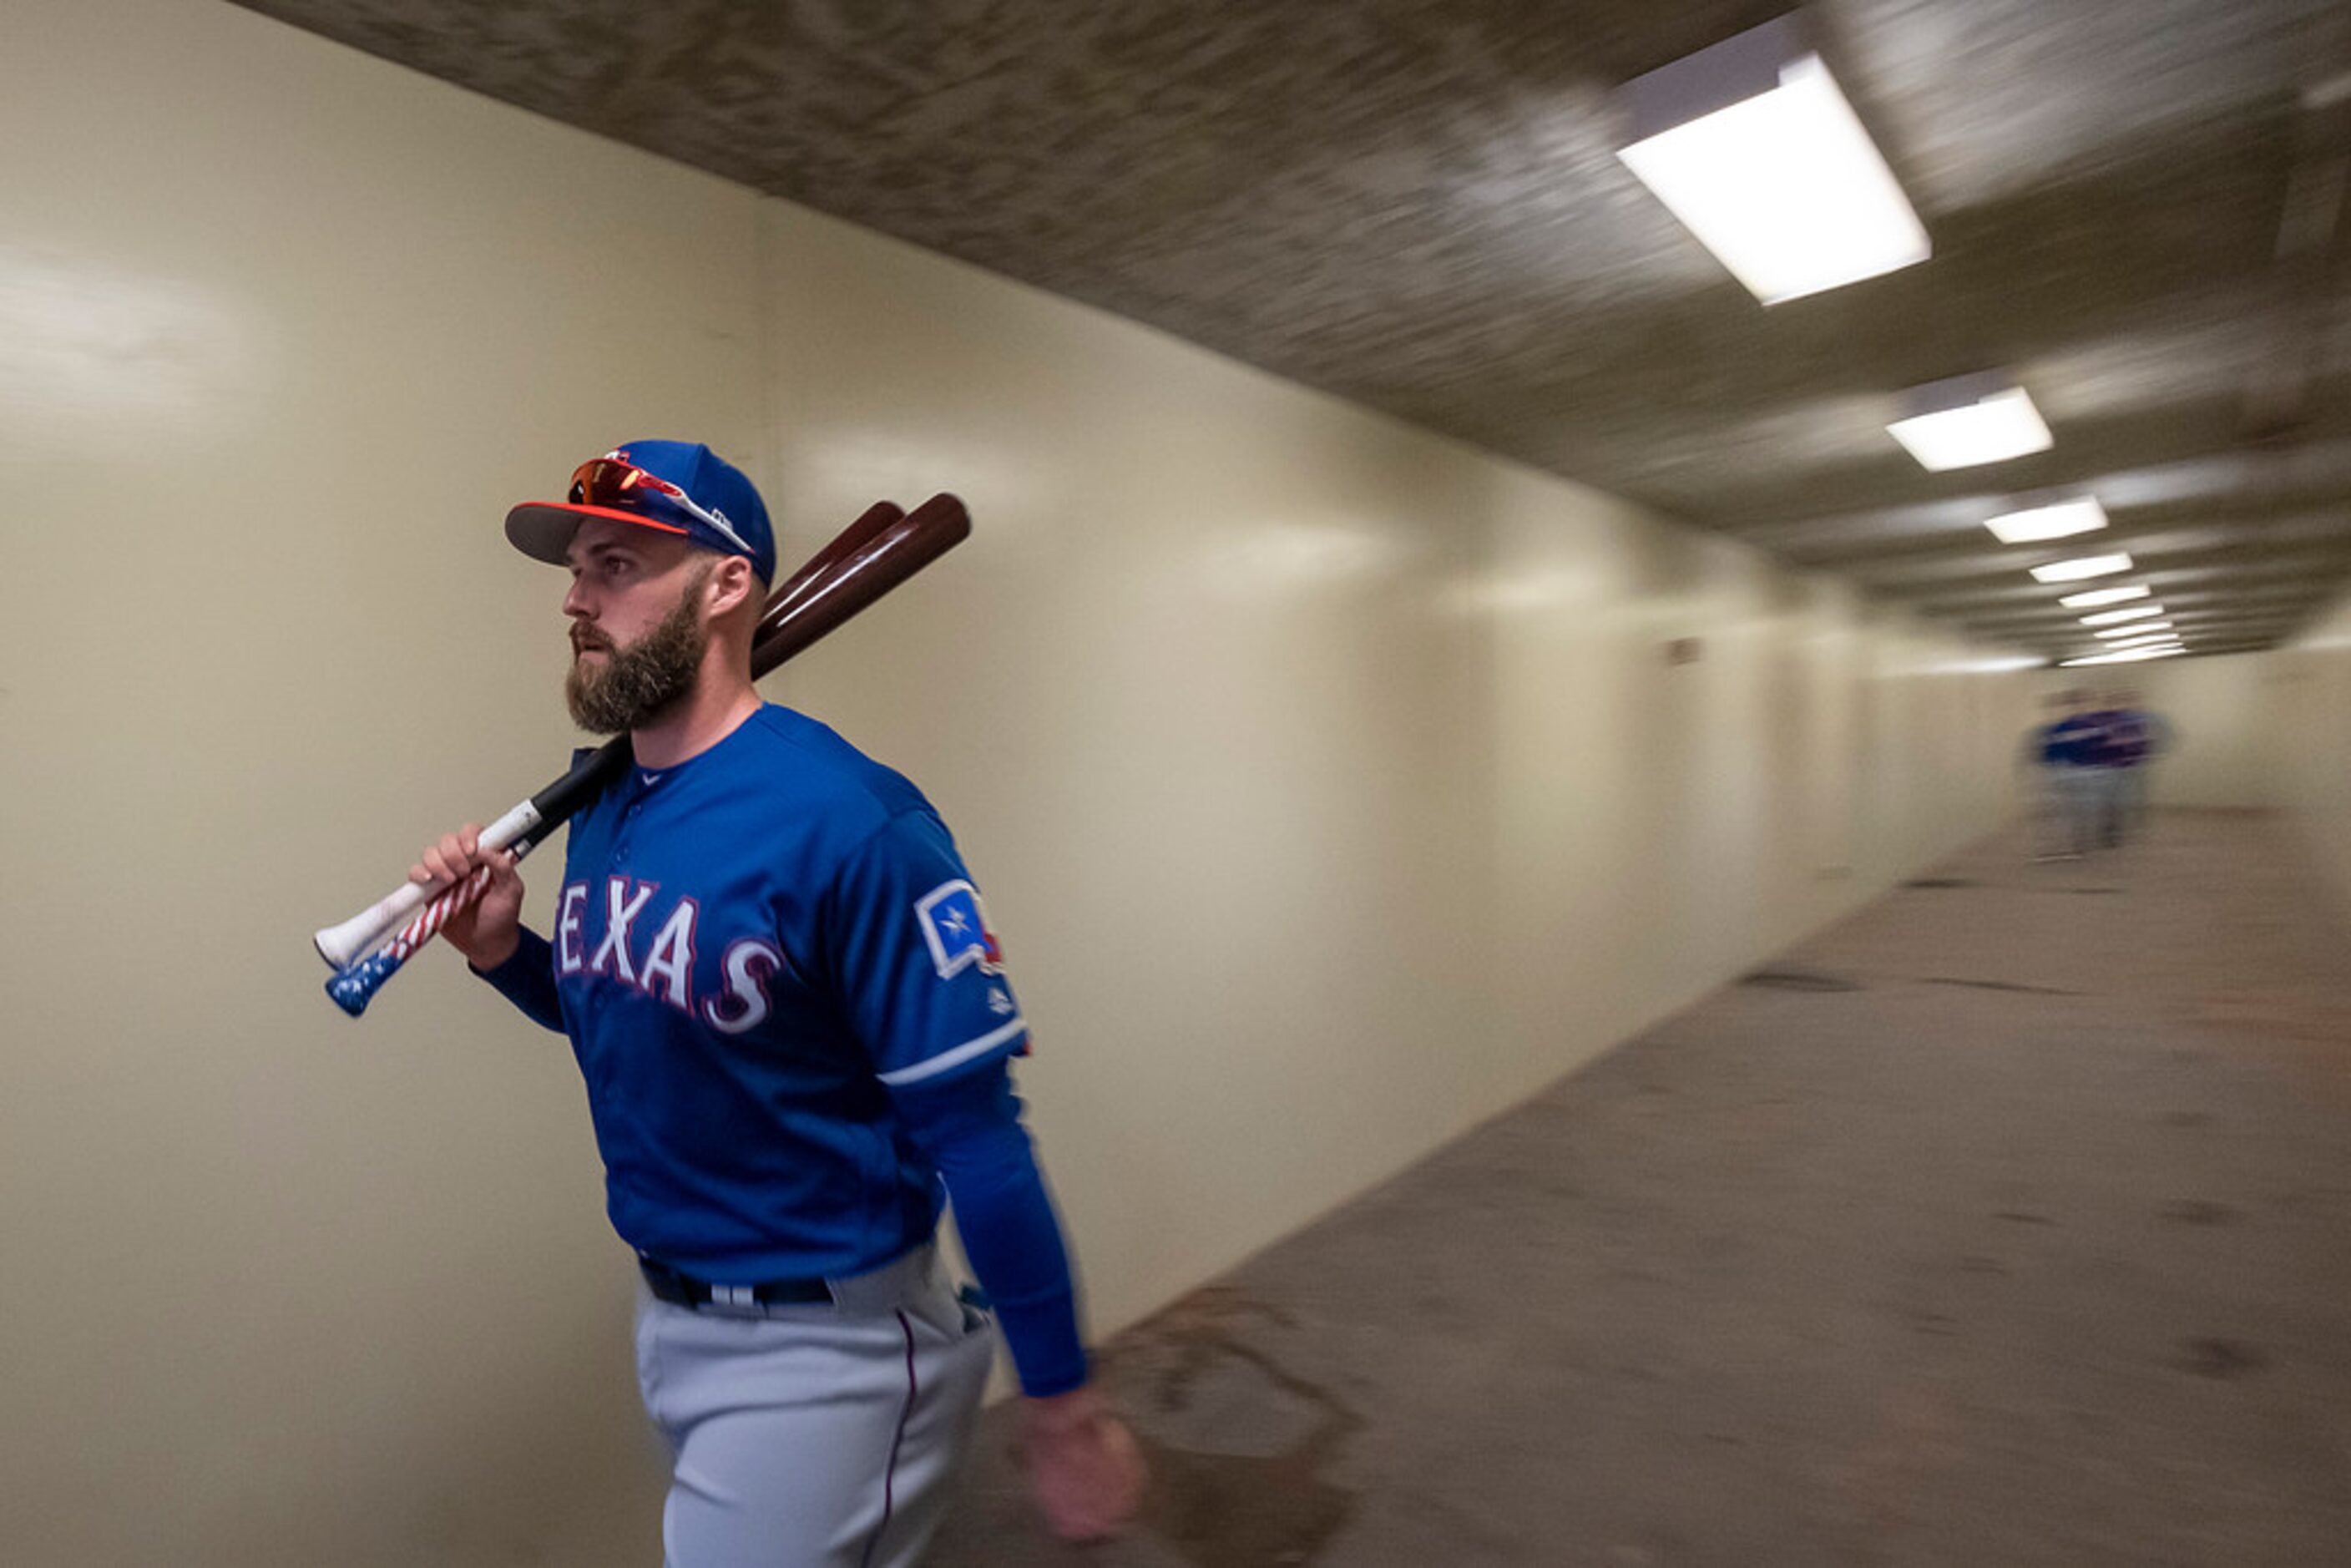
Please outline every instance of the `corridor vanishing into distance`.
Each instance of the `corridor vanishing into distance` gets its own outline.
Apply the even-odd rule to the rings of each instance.
[[[992,1409],[964,1497],[934,1557],[941,1568],[1067,1562],[1234,1568],[1280,1564],[2343,1564],[2351,1555],[2351,938],[2277,821],[2253,814],[2169,811],[2140,843],[2077,863],[2029,864],[2020,828],[1941,864],[1111,1343],[1105,1371],[1147,1445],[1156,1480],[1144,1526],[1113,1547],[1081,1553],[1042,1538],[1023,1499],[1007,1408]]]

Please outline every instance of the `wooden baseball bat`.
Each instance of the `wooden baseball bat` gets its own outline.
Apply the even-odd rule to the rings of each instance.
[[[763,676],[834,630],[968,536],[969,517],[960,499],[942,493],[904,516],[886,502],[868,510],[772,594],[757,629],[751,662],[754,679]],[[329,995],[354,1017],[360,1015],[375,991],[453,915],[476,900],[491,880],[486,866],[457,885],[434,887],[410,883],[350,919],[314,934],[314,946],[338,972],[328,983]],[[479,841],[485,848],[510,850],[518,861],[624,770],[631,761],[627,736],[616,737],[483,831]]]
[[[480,842],[491,850],[515,848],[518,859],[538,841],[533,829],[544,821],[549,830],[624,770],[629,761],[628,737],[620,736],[575,765],[572,769],[506,813],[484,830]],[[391,941],[429,901],[446,892],[446,884],[403,883],[364,911],[314,934],[314,946],[331,968],[344,968]],[[780,625],[811,586],[847,556],[905,515],[893,502],[877,502],[818,551],[769,596],[754,637],[755,673],[759,673],[756,649]]]

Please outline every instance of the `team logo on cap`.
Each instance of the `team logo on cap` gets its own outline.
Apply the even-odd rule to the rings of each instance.
[[[914,910],[936,971],[942,978],[949,977],[974,965],[984,974],[996,975],[1002,970],[1000,946],[987,925],[978,894],[969,881],[955,880],[935,888],[917,901]]]

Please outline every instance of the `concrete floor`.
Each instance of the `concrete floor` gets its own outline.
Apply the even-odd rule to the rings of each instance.
[[[1116,1568],[1249,1568],[1278,1564],[2329,1564],[2351,1561],[2351,934],[2320,902],[2276,826],[2251,815],[2166,813],[2147,842],[2077,865],[2028,866],[2014,837],[1980,846],[1604,1059],[1106,1346],[1104,1376],[1144,1437],[1156,1477],[1144,1523],[1119,1542],[1081,1553],[1041,1537],[1024,1496],[1005,1407],[991,1411],[964,1498],[931,1560],[935,1568],[1087,1562]]]

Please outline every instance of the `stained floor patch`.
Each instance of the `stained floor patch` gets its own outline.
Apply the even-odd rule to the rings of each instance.
[[[1921,984],[1974,988],[2016,994],[2060,997],[2075,997],[2085,994],[2075,990],[2000,980],[1935,977],[1922,978]]]
[[[1144,1527],[1199,1568],[1280,1568],[1311,1563],[1355,1514],[1357,1497],[1324,1474],[1364,1419],[1322,1385],[1291,1371],[1244,1334],[1250,1321],[1286,1326],[1284,1314],[1227,1288],[1200,1291],[1144,1327],[1124,1354],[1129,1375],[1145,1379],[1153,1418],[1138,1422],[1138,1436],[1152,1477],[1142,1516]]]
[[[1749,987],[1813,992],[1852,992],[1865,988],[1858,983],[1836,975],[1787,967],[1771,967],[1752,971],[1741,977],[1739,984]]]
[[[2182,1342],[2175,1364],[2182,1369],[2200,1376],[2221,1380],[2237,1379],[2267,1367],[2270,1357],[2257,1347],[2237,1340],[2213,1336],[2200,1336]]]

